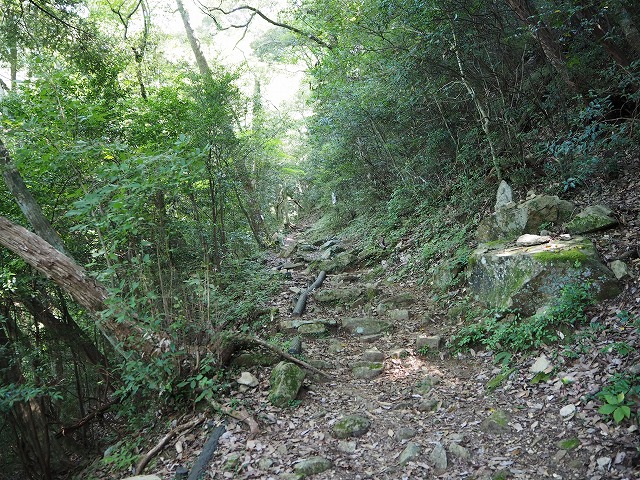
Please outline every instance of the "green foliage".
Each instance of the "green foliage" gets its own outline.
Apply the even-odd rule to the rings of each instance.
[[[517,314],[506,312],[490,312],[482,318],[462,328],[452,339],[452,347],[458,351],[480,345],[490,350],[516,352],[529,350],[563,339],[573,327],[584,321],[585,317],[585,308],[594,301],[586,285],[572,284],[564,287],[557,302],[544,312],[525,319],[520,318]]]
[[[616,423],[619,423],[626,418],[630,418],[631,414],[631,410],[630,408],[633,404],[625,400],[625,392],[620,392],[615,395],[611,394],[603,393],[601,397],[603,404],[598,410],[599,413],[606,416],[609,415],[613,418]]]

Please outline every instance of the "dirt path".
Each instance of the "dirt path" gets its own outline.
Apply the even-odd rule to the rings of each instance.
[[[414,283],[390,283],[369,277],[370,271],[361,268],[346,275],[329,275],[320,290],[375,286],[377,295],[365,302],[352,302],[357,306],[322,307],[311,297],[302,320],[336,320],[339,326],[344,318],[369,316],[388,319],[389,313],[378,313],[377,304],[401,292],[414,299],[408,307],[409,320],[394,320],[390,333],[367,338],[349,334],[340,328],[323,337],[303,337],[302,355],[306,361],[322,361],[334,380],[328,381],[308,375],[298,401],[286,409],[273,408],[267,400],[270,369],[250,368],[260,381],[259,386],[243,393],[234,390],[230,396],[253,412],[261,425],[260,436],[248,441],[245,426],[230,420],[210,471],[213,478],[300,478],[293,473],[295,463],[318,455],[331,461],[332,467],[312,477],[319,479],[387,479],[418,478],[627,479],[640,478],[637,466],[637,425],[627,422],[617,426],[597,413],[598,403],[588,396],[599,390],[611,359],[601,352],[569,360],[558,354],[559,346],[543,352],[551,363],[549,379],[533,385],[529,369],[535,358],[512,362],[513,374],[491,392],[485,384],[502,371],[491,353],[482,352],[453,357],[445,348],[422,355],[415,347],[416,337],[440,334],[447,340],[457,321],[435,310],[425,289]],[[281,319],[287,319],[297,296],[292,290],[306,288],[315,276],[294,268],[282,294],[272,302],[279,309]],[[375,347],[384,355],[384,372],[372,379],[355,379],[351,367],[363,359],[364,352]],[[347,414],[362,415],[370,420],[370,429],[360,437],[336,439],[331,427]],[[274,258],[271,265],[282,265],[288,260]]]

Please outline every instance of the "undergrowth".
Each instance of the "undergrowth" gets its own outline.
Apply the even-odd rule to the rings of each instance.
[[[502,351],[521,352],[537,348],[544,344],[552,343],[565,339],[573,327],[585,321],[585,309],[593,303],[593,298],[586,285],[571,284],[564,287],[557,302],[543,312],[524,319],[516,311],[485,311],[483,316],[472,323],[462,328],[452,339],[452,347],[456,352],[479,347],[494,351]]]

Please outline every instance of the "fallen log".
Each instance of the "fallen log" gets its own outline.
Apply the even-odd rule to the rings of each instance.
[[[89,413],[84,417],[76,422],[74,425],[64,426],[55,434],[55,438],[60,438],[69,434],[81,428],[96,418],[101,416],[105,412],[113,405],[120,402],[121,398],[114,398],[107,403],[97,408],[93,411]]]
[[[217,447],[219,439],[225,431],[225,426],[221,425],[215,429],[205,444],[200,454],[197,458],[188,476],[187,480],[199,480],[205,477],[205,474]]]
[[[321,286],[326,277],[326,271],[322,270],[319,274],[315,281],[305,290],[301,293],[296,303],[296,305],[292,313],[292,317],[300,317],[304,311],[309,294],[314,290]]]

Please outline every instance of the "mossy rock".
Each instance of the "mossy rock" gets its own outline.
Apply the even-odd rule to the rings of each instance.
[[[275,406],[282,407],[288,406],[296,397],[305,377],[305,372],[295,364],[282,361],[273,369],[270,379],[270,392],[267,399]]]
[[[571,233],[576,234],[589,233],[594,232],[608,228],[613,227],[617,225],[617,220],[612,217],[613,212],[609,208],[602,205],[597,205],[588,207],[581,211],[578,215],[565,225],[566,229]]]
[[[279,362],[280,358],[276,355],[268,353],[263,353],[256,352],[252,353],[242,353],[235,357],[230,362],[232,366],[244,368],[259,366],[271,366],[275,365]]]
[[[499,410],[495,410],[490,416],[486,418],[481,422],[480,426],[482,430],[488,433],[502,433],[507,432],[511,429],[508,424],[510,420],[510,416],[506,412]]]
[[[366,294],[366,289],[359,287],[345,287],[341,288],[322,289],[314,293],[314,301],[319,304],[324,305],[338,305],[340,304],[345,305],[353,302]]]
[[[325,471],[332,468],[333,464],[330,460],[320,456],[314,456],[297,463],[294,467],[295,473],[301,474],[305,476],[309,476],[317,474]]]
[[[347,415],[335,423],[332,428],[332,431],[335,437],[339,439],[344,439],[352,437],[359,437],[365,434],[369,430],[371,423],[368,418],[360,415]]]
[[[503,310],[508,309],[517,309],[522,316],[532,316],[540,306],[552,304],[565,286],[574,283],[588,285],[593,296],[600,300],[613,297],[620,292],[620,287],[612,272],[601,262],[593,244],[589,239],[577,237],[567,241],[556,241],[540,245],[523,247],[514,247],[498,250],[477,249],[472,255],[474,259],[469,275],[469,283],[475,299],[489,307]]]
[[[383,363],[377,362],[368,362],[364,361],[362,362],[357,362],[353,365],[352,369],[352,373],[355,378],[362,379],[370,379],[374,378],[378,376],[383,372],[384,368]]]
[[[310,337],[318,337],[326,335],[328,332],[326,326],[322,323],[311,323],[302,325],[298,329],[298,333],[305,336]]]

